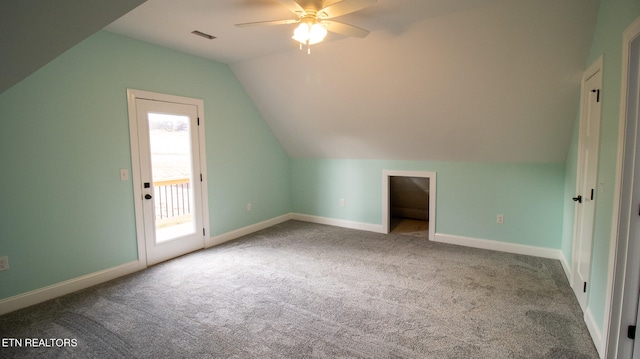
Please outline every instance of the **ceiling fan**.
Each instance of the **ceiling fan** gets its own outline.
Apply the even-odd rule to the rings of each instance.
[[[277,0],[284,6],[296,15],[297,19],[290,19],[254,22],[235,24],[239,27],[243,27],[261,25],[282,25],[299,23],[299,25],[294,31],[292,38],[300,43],[300,48],[306,44],[308,48],[308,53],[310,53],[310,46],[322,41],[329,31],[346,36],[364,38],[369,34],[369,31],[355,26],[329,19],[345,15],[362,9],[368,6],[375,4],[378,0],[346,0],[336,1],[314,0]],[[330,4],[325,6],[325,2]]]

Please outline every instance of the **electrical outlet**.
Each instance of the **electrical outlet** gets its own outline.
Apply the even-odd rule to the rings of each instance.
[[[340,206],[343,207],[345,206],[345,199],[343,198],[341,199],[340,200]]]
[[[249,203],[247,203],[247,211],[251,211],[252,209],[252,205],[249,201]]]
[[[0,257],[0,271],[4,271],[9,269],[9,265],[8,256],[2,256],[4,257]]]
[[[498,214],[496,218],[496,223],[499,224],[503,224],[504,222],[504,215],[502,214]]]

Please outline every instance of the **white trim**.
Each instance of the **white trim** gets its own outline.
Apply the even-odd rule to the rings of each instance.
[[[127,275],[147,268],[145,259],[138,260],[107,269],[68,280],[14,296],[0,300],[0,315],[1,315],[65,295]],[[206,247],[208,248],[272,226],[294,218],[292,214],[286,214],[281,216],[213,237],[206,241]]]
[[[147,261],[146,256],[146,250],[144,230],[144,226],[138,224],[144,223],[142,202],[135,199],[142,198],[142,193],[138,184],[142,182],[140,174],[138,170],[141,167],[139,155],[139,143],[137,119],[136,99],[139,93],[137,90],[127,89],[128,114],[129,118],[129,126],[131,150],[132,172],[131,170],[134,199],[134,212],[136,227],[136,235],[138,251],[138,259],[146,265]]]
[[[593,317],[593,316],[589,306],[584,314],[584,320],[588,330],[590,334],[595,347],[600,357],[604,359],[605,357],[603,350],[604,343],[602,334],[600,330]]]
[[[561,250],[534,246],[510,243],[492,240],[482,239],[448,234],[436,233],[433,241],[481,249],[512,253],[532,256],[559,260],[563,257]]]
[[[563,266],[563,270],[567,273],[568,267],[567,262],[561,250],[527,245],[508,243],[499,241],[445,234],[439,233],[435,233],[433,241],[436,242],[447,243],[469,247],[483,249],[526,255],[559,260]],[[323,217],[308,215],[297,213],[292,213],[290,219],[333,226],[367,231],[385,234],[383,226],[373,224]]]
[[[638,127],[638,121],[634,114],[629,114],[628,112],[630,51],[632,43],[640,34],[640,16],[623,32],[621,84],[618,132],[618,142],[612,217],[612,223],[609,250],[607,292],[605,299],[605,311],[602,343],[604,356],[616,357],[626,355],[632,349],[628,342],[621,348],[620,343],[621,339],[620,330],[623,320],[622,316],[626,297],[638,293],[627,293],[625,287],[628,255],[629,221],[631,211],[630,204],[623,209],[623,198],[630,195],[634,175],[639,169],[634,169],[637,135],[626,132],[629,126]],[[630,159],[624,153],[628,145],[635,149],[629,153]],[[630,163],[631,167],[625,168],[625,163]],[[627,143],[627,139],[634,141],[634,143]],[[627,185],[626,181],[630,181]]]
[[[287,221],[293,218],[292,214],[286,214],[284,215],[267,220],[251,225],[215,236],[207,239],[205,244],[205,248],[209,248],[238,238],[270,227]]]
[[[379,233],[384,233],[382,225],[373,224],[339,219],[324,217],[303,214],[297,213],[293,213],[291,219],[307,222],[329,225],[339,227],[361,230]]]
[[[574,282],[573,281],[572,275],[571,266],[561,250],[560,251],[560,257],[559,259],[561,263],[566,276],[570,284]]]
[[[201,106],[204,100],[193,98],[174,95],[134,89],[127,88],[127,95],[132,97],[135,99],[142,99],[158,101],[192,105],[197,106]]]
[[[204,100],[196,100],[199,105],[197,106],[198,114],[199,129],[198,133],[199,137],[199,150],[200,170],[202,177],[200,194],[201,192],[202,208],[202,225],[205,230],[206,236],[210,234],[209,200],[208,189],[208,179],[206,153],[206,137],[204,107]],[[205,236],[205,247],[207,241]]]
[[[134,261],[125,264],[93,273],[41,288],[14,296],[0,300],[0,315],[1,315],[68,294],[99,284],[109,281],[122,276],[136,272],[145,268],[145,264],[141,261]]]
[[[382,179],[383,186],[382,191],[382,233],[390,233],[390,177],[394,176],[403,177],[414,177],[429,178],[429,231],[428,238],[432,240],[435,236],[436,224],[436,188],[437,172],[418,171],[383,170]]]

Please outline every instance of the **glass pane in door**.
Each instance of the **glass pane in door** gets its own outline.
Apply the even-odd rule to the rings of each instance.
[[[188,116],[152,113],[148,113],[152,174],[154,193],[154,201],[156,242],[158,243],[186,236],[195,233],[195,223],[192,215],[194,207],[192,162],[191,149],[190,120]]]

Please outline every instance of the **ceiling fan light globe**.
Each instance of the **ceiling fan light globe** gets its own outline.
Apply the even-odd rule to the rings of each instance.
[[[327,35],[327,31],[325,27],[318,23],[315,23],[311,28],[308,35],[309,39],[309,44],[313,44],[321,42],[326,36]]]
[[[310,29],[309,30],[309,25],[303,22],[294,30],[294,35],[291,37],[295,40],[301,43],[306,44],[309,39]]]
[[[305,22],[301,22],[294,31],[294,34],[306,34],[309,32],[310,28],[309,24],[308,24]]]

